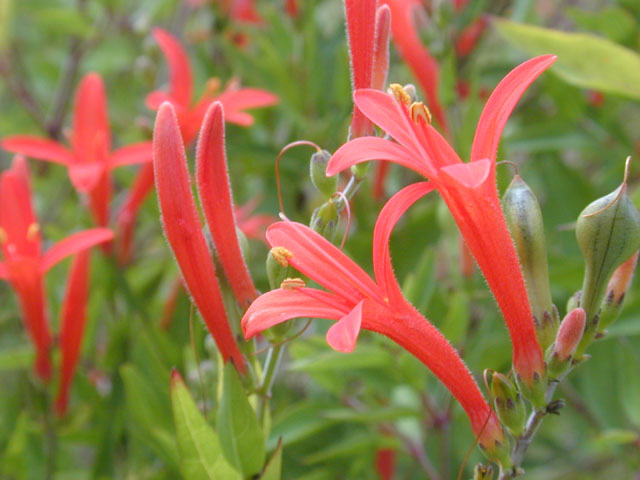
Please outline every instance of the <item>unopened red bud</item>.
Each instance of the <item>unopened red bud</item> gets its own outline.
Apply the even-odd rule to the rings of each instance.
[[[607,292],[603,302],[598,325],[598,332],[603,333],[608,326],[617,318],[621,310],[626,293],[629,289],[638,260],[638,256],[639,252],[636,253],[616,269],[607,287]]]
[[[576,308],[568,313],[561,323],[548,360],[548,372],[551,379],[556,379],[566,373],[570,367],[572,358],[582,338],[584,332],[586,321],[586,312],[581,308]]]
[[[563,320],[558,331],[555,343],[554,350],[561,360],[566,360],[574,353],[577,346],[581,339],[584,329],[586,318],[585,311],[581,308],[577,308],[567,314]]]

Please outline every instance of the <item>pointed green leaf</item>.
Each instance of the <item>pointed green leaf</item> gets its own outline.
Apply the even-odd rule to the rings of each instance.
[[[180,456],[180,466],[184,478],[196,480],[241,480],[240,475],[226,461],[222,453],[217,435],[198,409],[178,372],[173,370],[171,380],[171,396],[178,448]]]
[[[556,54],[559,58],[550,69],[569,83],[581,87],[605,91],[633,98],[640,99],[640,55],[611,41],[594,35],[581,33],[570,33],[517,23],[501,19],[494,19],[494,23],[499,33],[515,46],[531,55]]]
[[[281,480],[282,474],[282,438],[280,438],[277,446],[271,457],[267,463],[263,472],[259,480]]]
[[[217,415],[217,429],[220,439],[223,452],[229,462],[242,472],[244,477],[248,477],[261,471],[265,460],[265,439],[255,413],[248,400],[235,368],[229,361],[225,366],[224,370],[223,391]]]

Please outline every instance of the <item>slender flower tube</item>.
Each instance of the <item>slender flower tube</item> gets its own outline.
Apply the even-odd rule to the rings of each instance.
[[[258,296],[240,247],[235,226],[236,222],[232,202],[230,182],[227,169],[224,133],[224,116],[222,104],[216,101],[206,114],[200,133],[196,154],[196,184],[208,227],[221,263],[239,304],[245,308]]]
[[[173,106],[167,102],[160,107],[156,120],[153,143],[154,149],[153,160],[154,164],[155,180],[163,227],[169,244],[174,254],[185,284],[215,341],[225,362],[232,358],[236,368],[243,373],[247,367],[233,335],[225,312],[224,305],[213,262],[201,225],[191,189],[191,184],[183,142],[178,122]],[[225,226],[235,232],[235,225],[232,223]],[[205,123],[202,130],[209,128]]]
[[[29,176],[25,158],[17,156],[14,160],[11,168],[0,175],[0,242],[4,259],[0,264],[0,278],[7,280],[15,291],[19,301],[25,326],[36,349],[35,371],[44,382],[50,379],[52,369],[50,355],[52,344],[52,337],[47,316],[43,279],[45,273],[58,262],[69,256],[103,242],[111,240],[113,235],[109,229],[97,228],[76,233],[55,244],[42,254],[40,228],[32,206]]]
[[[38,159],[62,164],[67,167],[71,181],[78,192],[88,195],[90,209],[97,225],[103,227],[108,224],[109,214],[109,204],[112,190],[111,179],[111,170],[119,166],[151,162],[151,142],[140,142],[111,151],[111,137],[108,119],[107,102],[104,84],[100,76],[95,73],[88,73],[82,80],[76,93],[71,137],[70,142],[71,148],[51,140],[34,136],[20,135],[5,137],[1,144],[4,149]]]
[[[184,49],[173,35],[159,28],[154,28],[153,34],[166,58],[169,69],[169,92],[157,90],[149,94],[146,100],[147,106],[156,111],[162,102],[168,101],[173,105],[177,115],[184,143],[188,146],[195,140],[207,110],[214,101],[221,102],[226,112],[225,121],[243,126],[251,126],[255,119],[244,110],[275,105],[278,101],[278,97],[264,90],[249,88],[239,88],[236,82],[231,82],[223,92],[217,93],[217,79],[211,79],[203,96],[192,107],[193,83],[190,61]],[[118,255],[122,263],[127,263],[131,257],[132,249],[133,231],[138,212],[147,196],[154,186],[153,167],[151,163],[141,167],[135,179],[134,184],[117,214],[116,222],[119,235]]]
[[[60,334],[60,345],[62,356],[60,371],[60,381],[55,406],[57,413],[62,416],[67,411],[69,391],[76,368],[81,348],[83,335],[87,317],[88,283],[90,256],[90,250],[84,250],[76,255],[72,264],[68,279],[67,289],[62,308]]]
[[[274,224],[267,231],[267,238],[272,247],[282,247],[289,252],[288,261],[290,265],[328,290],[329,292],[300,286],[301,280],[285,280],[280,288],[261,295],[251,305],[243,317],[242,324],[245,337],[249,338],[266,329],[295,317],[316,317],[338,320],[327,332],[327,341],[332,348],[344,352],[352,351],[361,328],[377,332],[390,338],[415,356],[429,368],[451,392],[469,416],[474,433],[480,437],[480,443],[490,450],[503,444],[504,438],[500,425],[463,361],[441,333],[404,298],[393,272],[388,242],[391,232],[397,221],[411,204],[435,188],[428,181],[407,186],[391,198],[380,213],[374,230],[373,251],[374,281],[356,264],[322,236],[302,224],[287,221]]]
[[[333,175],[357,163],[377,159],[386,159],[414,170],[430,179],[447,204],[467,244],[493,292],[507,324],[513,345],[513,362],[516,373],[528,384],[544,373],[543,355],[536,337],[525,285],[515,249],[504,219],[497,193],[495,175],[495,160],[500,137],[509,115],[528,86],[556,60],[554,56],[548,55],[532,59],[518,66],[503,79],[488,99],[477,126],[471,152],[471,161],[465,164],[446,141],[430,124],[430,113],[420,101],[412,103],[399,85],[393,87],[393,95],[374,90],[359,90],[353,96],[361,111],[397,142],[374,137],[359,138],[348,142],[335,152],[327,167],[327,175]]]
[[[438,97],[439,75],[439,67],[436,61],[422,44],[414,23],[414,16],[416,9],[423,8],[421,0],[383,0],[383,3],[387,4],[391,10],[391,26],[393,40],[401,56],[409,65],[426,95],[429,107],[445,136],[449,137],[449,128],[445,113]]]

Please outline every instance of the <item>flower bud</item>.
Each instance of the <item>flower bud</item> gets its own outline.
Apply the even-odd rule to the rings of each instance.
[[[580,306],[585,310],[587,323],[583,337],[576,353],[576,358],[580,358],[593,339],[597,329],[599,318],[599,313],[609,280],[616,269],[640,248],[640,213],[630,199],[627,193],[626,180],[620,187],[611,193],[595,201],[585,208],[579,217],[576,226],[576,237],[585,261],[585,272]]]
[[[333,241],[338,226],[339,214],[336,204],[331,198],[320,207],[315,209],[312,215],[310,223],[311,229],[318,233],[331,242]]]
[[[566,309],[567,313],[579,307],[581,299],[582,293],[581,291],[577,291],[571,296],[567,302]]]
[[[616,269],[607,287],[607,292],[604,299],[598,325],[598,333],[604,333],[605,329],[617,318],[622,307],[623,302],[632,280],[634,271],[638,261],[638,251],[636,253]]]
[[[518,437],[523,433],[525,427],[526,415],[526,411],[525,406],[520,394],[512,383],[505,375],[498,373],[494,373],[492,377],[491,386],[491,391],[494,398],[494,406],[501,423],[506,427],[513,436]]]
[[[494,474],[493,467],[489,464],[487,465],[477,464],[474,469],[473,480],[493,480]]]
[[[552,343],[558,326],[559,320],[552,303],[549,282],[546,246],[542,214],[537,200],[533,192],[520,176],[516,174],[502,199],[502,205],[506,221],[517,251],[525,280],[529,300],[536,328],[536,335],[543,351]]]
[[[312,183],[317,190],[326,197],[330,197],[335,192],[337,188],[339,176],[335,175],[332,177],[326,177],[326,168],[331,155],[328,151],[324,150],[312,154],[310,161],[310,178]]]
[[[586,319],[585,311],[581,308],[576,308],[568,313],[563,320],[560,326],[554,343],[550,351],[548,362],[548,374],[551,379],[557,379],[566,374],[570,367],[573,355],[583,335]]]

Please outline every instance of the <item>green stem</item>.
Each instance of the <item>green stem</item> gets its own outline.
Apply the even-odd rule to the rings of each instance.
[[[266,362],[265,360],[264,372],[262,381],[257,391],[258,395],[258,403],[257,412],[259,421],[262,423],[271,394],[271,388],[275,377],[275,373],[282,357],[284,350],[284,344],[272,346],[268,352]]]

